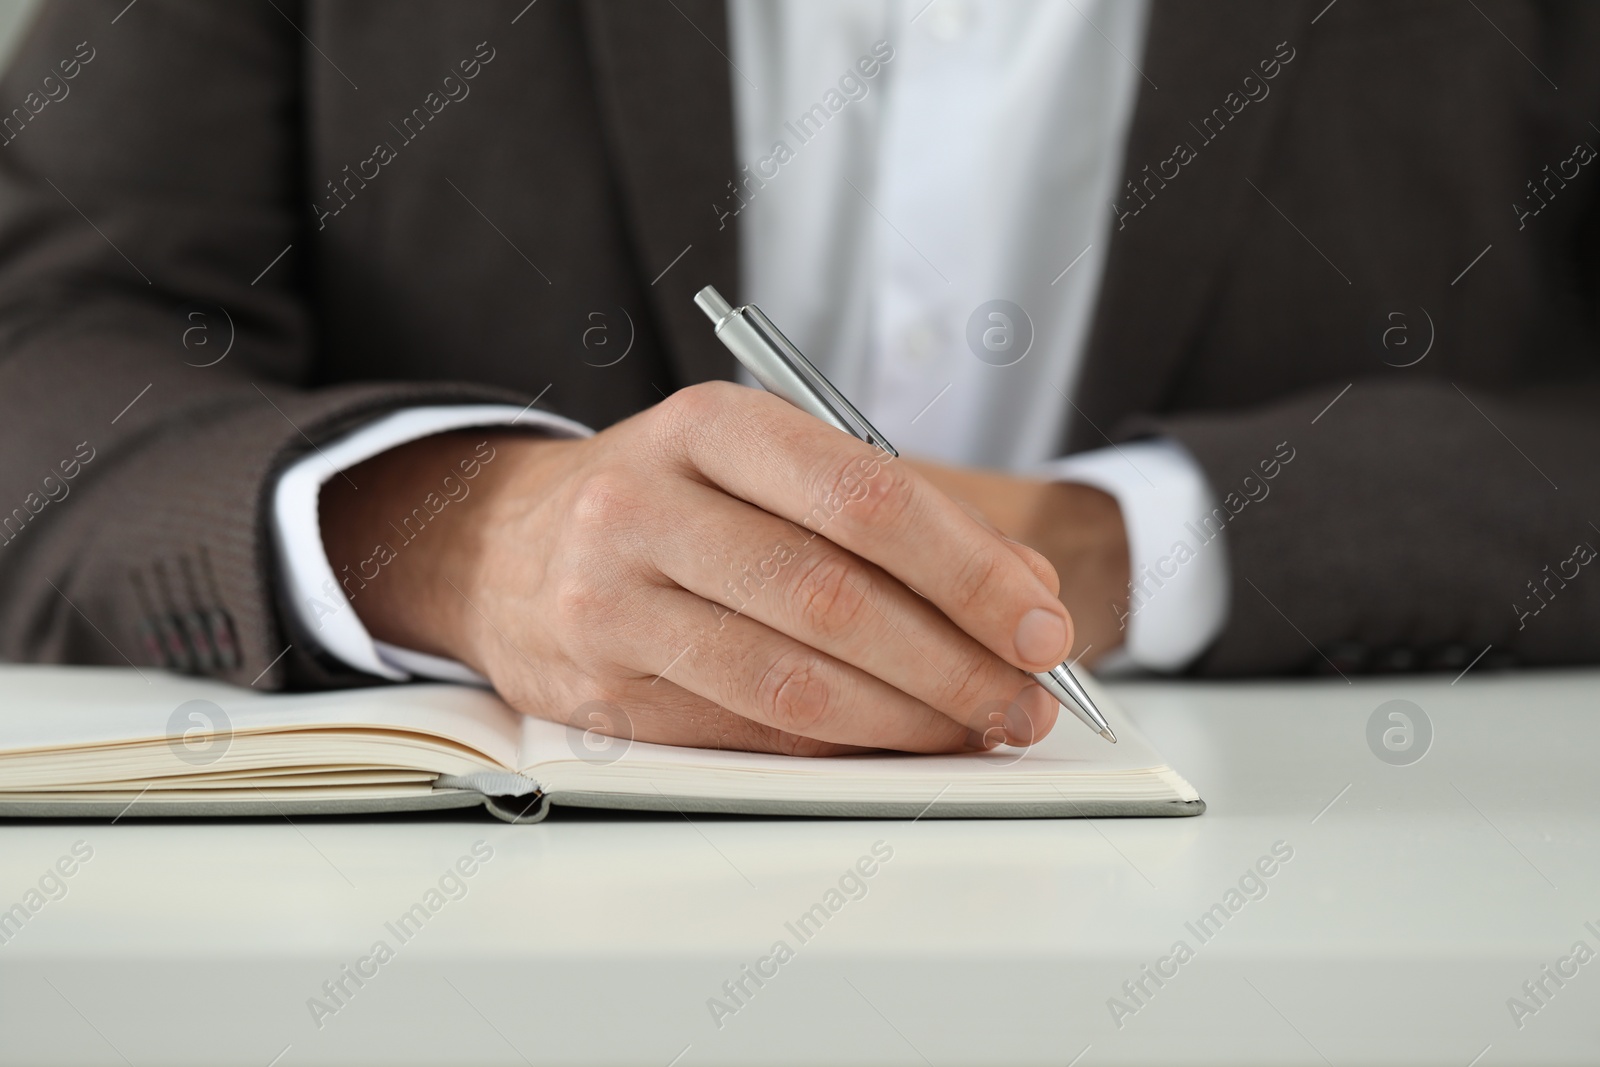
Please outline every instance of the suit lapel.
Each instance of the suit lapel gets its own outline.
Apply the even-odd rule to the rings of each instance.
[[[1073,420],[1066,445],[1070,451],[1103,445],[1115,426],[1131,414],[1160,410],[1175,369],[1199,330],[1206,302],[1234,246],[1233,235],[1244,214],[1260,201],[1252,186],[1275,127],[1288,116],[1288,90],[1305,59],[1309,5],[1278,0],[1236,0],[1227,4],[1200,4],[1185,0],[1153,0],[1143,68],[1145,76],[1130,131],[1122,185],[1113,204],[1112,240],[1077,400],[1082,416]],[[1251,74],[1268,88],[1267,96],[1230,113],[1244,95],[1243,80]],[[1281,41],[1296,52],[1269,82],[1262,79],[1261,61],[1274,61]],[[1178,146],[1189,146],[1194,156],[1185,164],[1174,159]],[[1215,107],[1228,119],[1205,123]]]
[[[712,205],[722,199],[735,172],[732,98],[726,53],[729,46],[724,0],[692,0],[627,4],[585,0],[584,17],[596,73],[597,91],[645,296],[680,385],[733,375],[735,364],[691,299],[701,286],[712,283],[731,298],[737,293],[739,269],[735,226],[720,224]]]

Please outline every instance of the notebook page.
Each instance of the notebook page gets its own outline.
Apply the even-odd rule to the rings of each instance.
[[[140,674],[127,669],[8,666],[0,668],[6,699],[0,702],[0,762],[13,753],[81,748],[178,737],[191,727],[245,734],[338,726],[392,730],[403,734],[440,737],[483,754],[489,762],[509,769],[515,765],[521,716],[490,693],[468,687],[445,685],[406,685],[306,694],[270,694],[210,681],[180,677],[149,669]]]
[[[991,752],[945,755],[873,754],[826,758],[795,757],[725,750],[696,749],[584,736],[583,730],[530,717],[522,722],[522,774],[539,781],[541,764],[585,763],[600,770],[612,762],[700,770],[713,774],[727,770],[822,779],[845,776],[924,778],[946,781],[970,775],[1015,774],[1066,775],[1166,768],[1166,762],[1103,689],[1083,680],[1110,723],[1120,743],[1108,743],[1063,709],[1054,729],[1045,739],[1025,750],[1004,746]]]

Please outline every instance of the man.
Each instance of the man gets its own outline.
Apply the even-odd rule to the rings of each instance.
[[[1600,657],[1600,586],[1584,572],[1600,542],[1594,333],[1600,13],[1584,5],[1335,3],[866,4],[180,4],[48,6],[4,79],[0,273],[5,419],[0,646],[12,659],[120,663],[139,657],[260,687],[341,685],[413,677],[488,679],[517,708],[558,719],[601,699],[643,740],[817,753],[875,747],[942,752],[1042,737],[1056,709],[1026,674],[1073,654],[1217,674],[1591,662]],[[764,305],[902,449],[943,460],[893,462],[758,391],[719,382],[735,370],[690,298],[704,283]]]

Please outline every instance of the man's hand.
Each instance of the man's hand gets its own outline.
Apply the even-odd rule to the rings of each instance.
[[[336,572],[390,545],[379,574],[353,594],[353,606],[374,638],[460,660],[488,676],[506,701],[524,712],[564,722],[596,699],[613,706],[639,741],[824,755],[867,749],[946,752],[1034,742],[1051,730],[1059,707],[1024,671],[1046,670],[1064,658],[1073,638],[1054,572],[1041,555],[994,534],[912,468],[760,391],[724,382],[696,386],[587,440],[551,440],[501,432],[447,433],[389,451],[358,467],[324,487],[321,506],[324,541]],[[399,544],[395,524],[486,437],[494,451],[464,499],[451,505],[413,541]]]
[[[978,514],[998,531],[1038,550],[1061,577],[1058,593],[1074,619],[1075,641],[1070,655],[1091,665],[1124,642],[1129,602],[1130,560],[1125,526],[1116,499],[1099,489],[1083,485],[1037,481],[984,470],[951,467],[920,460],[904,461],[952,498]]]

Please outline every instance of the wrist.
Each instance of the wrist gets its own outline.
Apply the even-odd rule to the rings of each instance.
[[[481,670],[480,658],[472,652],[481,620],[472,605],[481,586],[479,547],[488,527],[487,513],[518,479],[521,458],[545,446],[569,443],[502,431],[472,430],[439,434],[403,444],[371,458],[326,483],[318,501],[323,543],[337,580],[371,637],[389,644],[461,661]]]

